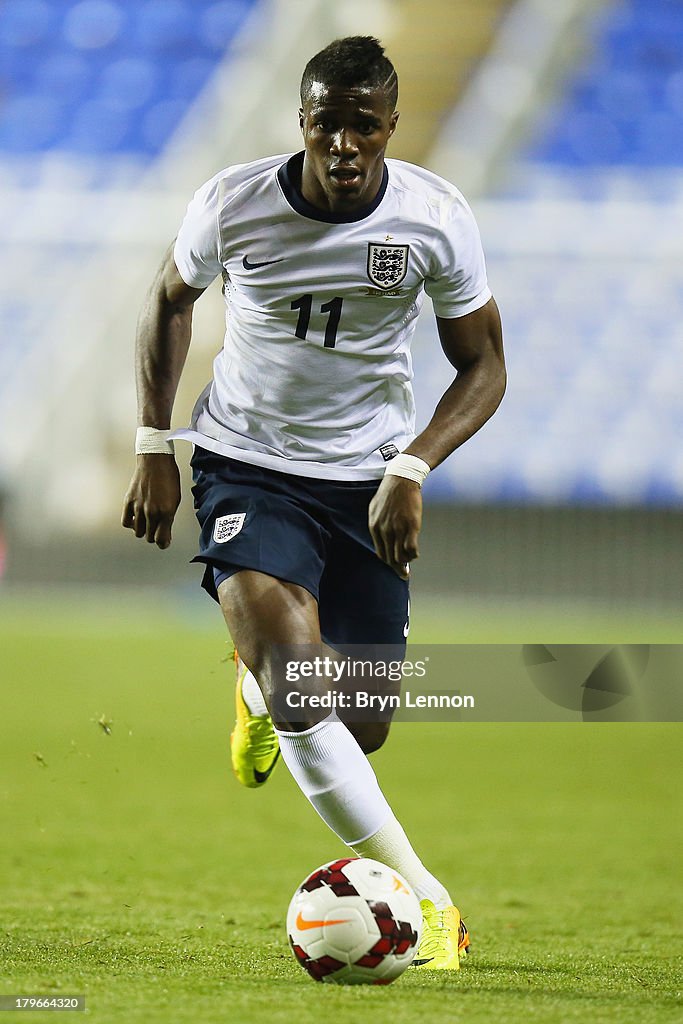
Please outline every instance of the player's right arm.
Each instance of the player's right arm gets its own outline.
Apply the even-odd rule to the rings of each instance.
[[[145,300],[138,322],[136,341],[136,380],[138,411],[138,425],[168,430],[178,385],[190,344],[193,306],[204,290],[188,286],[179,274],[171,246],[166,253]],[[145,454],[136,456],[136,467],[123,503],[122,526],[133,530],[136,537],[145,539],[161,548],[167,548],[171,541],[171,526],[181,498],[179,473],[174,455],[169,454]]]

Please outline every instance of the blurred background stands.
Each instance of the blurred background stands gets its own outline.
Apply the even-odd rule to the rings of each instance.
[[[339,9],[317,0],[125,0],[12,0],[0,7],[0,201],[5,247],[0,285],[0,483],[9,495],[10,579],[174,580],[181,577],[194,526],[189,508],[182,510],[177,528],[184,539],[161,564],[117,532],[118,508],[129,471],[134,405],[131,366],[135,318],[146,286],[194,188],[224,164],[297,148],[296,89],[305,59],[336,35],[367,31],[381,35],[401,72],[402,122],[390,154],[424,163],[463,186],[481,225],[492,285],[503,312],[511,384],[501,413],[429,480],[425,496],[435,503],[416,580],[425,588],[516,598],[534,596],[680,604],[680,507],[683,496],[682,410],[678,392],[683,373],[683,128],[683,4],[677,0],[515,0],[348,3]],[[174,421],[185,422],[220,342],[221,296],[216,286],[197,309],[194,343]],[[420,423],[427,418],[449,375],[426,311],[414,347]],[[31,516],[38,500],[42,518],[39,532]]]

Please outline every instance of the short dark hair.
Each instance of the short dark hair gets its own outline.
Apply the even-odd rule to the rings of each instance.
[[[398,80],[393,64],[385,55],[385,51],[379,40],[371,36],[352,36],[335,40],[310,59],[304,70],[301,83],[301,99],[302,105],[309,98],[313,82],[318,81],[330,86],[365,87],[384,89],[390,110],[395,110],[398,97]]]

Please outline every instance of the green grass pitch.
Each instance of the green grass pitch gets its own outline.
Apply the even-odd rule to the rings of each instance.
[[[476,952],[458,975],[407,973],[393,986],[363,989],[315,985],[289,954],[282,923],[290,895],[305,873],[345,850],[306,804],[281,765],[263,791],[243,791],[230,774],[226,752],[232,701],[226,643],[216,614],[208,605],[186,612],[132,605],[123,598],[118,602],[0,604],[0,880],[0,994],[85,994],[90,1018],[99,1022],[239,1022],[352,1024],[374,1020],[403,1024],[446,1021],[646,1024],[683,1019],[680,997],[680,727],[672,724],[402,724],[373,762],[388,796],[428,865],[449,884],[470,925]],[[555,641],[558,637],[519,635],[525,623],[491,613],[486,618],[489,639]],[[618,623],[587,616],[581,641],[605,640]],[[468,642],[486,637],[466,615],[459,619]],[[439,628],[424,617],[416,629],[433,641]],[[45,1013],[33,1012],[30,1020],[53,1020]]]

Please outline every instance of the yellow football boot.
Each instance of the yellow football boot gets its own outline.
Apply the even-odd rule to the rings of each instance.
[[[269,715],[257,716],[251,714],[243,696],[242,687],[248,670],[235,651],[234,656],[237,676],[235,697],[236,709],[236,722],[230,738],[232,768],[240,783],[249,788],[261,787],[268,779],[279,757],[279,742]]]
[[[468,930],[461,918],[459,910],[454,906],[450,906],[443,910],[437,910],[432,901],[425,898],[420,904],[423,916],[423,929],[420,944],[412,965],[427,970],[460,970],[460,960],[466,957],[470,941]]]

